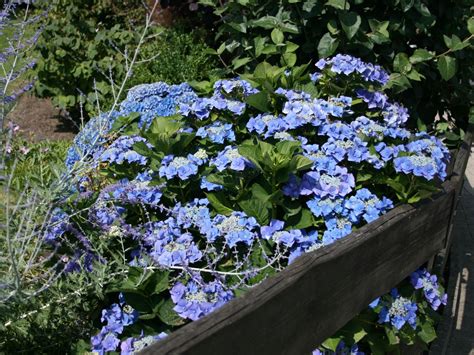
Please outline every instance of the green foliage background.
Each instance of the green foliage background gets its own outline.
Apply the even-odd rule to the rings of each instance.
[[[419,118],[426,124],[432,123],[437,115],[453,117],[459,127],[463,128],[467,126],[470,108],[474,100],[471,84],[474,71],[474,53],[472,49],[474,28],[473,5],[469,0],[444,0],[436,1],[414,0],[289,0],[270,1],[264,0],[231,0],[224,2],[216,0],[200,0],[199,4],[212,7],[220,25],[216,33],[216,51],[228,64],[228,70],[233,72],[252,71],[256,64],[264,60],[274,64],[289,66],[308,62],[339,53],[349,54],[360,57],[365,61],[379,64],[391,72],[391,87],[396,99],[409,106],[415,119]]]

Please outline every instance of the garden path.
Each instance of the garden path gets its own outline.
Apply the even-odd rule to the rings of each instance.
[[[49,99],[41,99],[31,95],[26,94],[21,96],[12,112],[8,114],[8,118],[18,125],[23,136],[28,140],[38,142],[46,140],[72,140],[77,132],[77,129],[72,122],[65,117],[62,112],[54,107]]]
[[[440,326],[439,338],[432,347],[430,354],[436,355],[441,354],[465,355],[464,354],[474,355],[474,146],[471,146],[471,152],[468,164],[463,188],[454,222],[453,241],[450,257],[449,268],[448,307],[445,311],[445,315]]]

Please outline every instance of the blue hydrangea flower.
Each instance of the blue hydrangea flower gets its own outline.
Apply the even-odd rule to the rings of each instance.
[[[90,209],[88,214],[90,222],[101,229],[106,231],[110,229],[111,226],[119,224],[123,221],[123,216],[125,213],[125,208],[111,204],[106,204],[103,200],[99,200]]]
[[[138,85],[129,90],[126,99],[120,104],[120,115],[127,115],[136,111],[141,114],[139,122],[139,127],[148,127],[154,118],[162,116],[170,116],[176,114],[179,106],[192,103],[199,98],[187,83],[183,83],[178,85],[169,85],[163,82],[156,83]]]
[[[82,159],[88,159],[98,157],[104,150],[104,144],[106,141],[107,133],[109,132],[113,122],[121,115],[118,111],[111,111],[93,118],[87,122],[79,133],[75,137],[72,145],[68,150],[65,162],[68,171],[71,170],[76,162]]]
[[[166,235],[162,238],[156,240],[153,247],[149,253],[158,264],[162,266],[185,265],[199,261],[202,257],[202,253],[193,241],[193,236],[189,233],[183,233],[178,236],[171,234]]]
[[[250,118],[246,126],[250,132],[255,132],[267,138],[279,133],[286,131],[288,129],[292,128],[281,116],[277,117],[269,114],[260,114],[256,116],[251,118]]]
[[[91,337],[92,350],[100,354],[104,354],[110,351],[114,351],[119,347],[120,341],[117,336],[122,333],[125,327],[135,323],[138,319],[139,313],[130,306],[126,304],[123,295],[119,294],[119,304],[113,303],[110,308],[102,310],[101,322],[105,324],[97,335]]]
[[[254,240],[257,236],[255,230],[258,224],[254,217],[249,217],[243,212],[234,211],[230,216],[216,215],[212,221],[212,224],[203,227],[203,230],[209,242],[214,242],[219,237],[223,237],[230,248],[235,247],[240,241],[248,246],[253,244]]]
[[[167,179],[171,179],[177,177],[181,180],[187,180],[192,176],[198,174],[198,167],[204,163],[205,159],[201,159],[189,153],[187,157],[177,157],[173,155],[168,155],[163,158],[159,172],[160,177],[166,176]]]
[[[282,244],[286,247],[293,247],[303,236],[301,230],[291,229],[293,230],[282,230],[284,226],[284,222],[277,220],[272,220],[269,226],[261,227],[261,237],[268,240],[272,240],[278,244]]]
[[[214,89],[214,95],[226,95],[230,94],[233,96],[240,96],[247,97],[251,95],[260,92],[253,87],[250,83],[244,80],[237,78],[235,79],[229,79],[219,80],[215,82],[213,87]]]
[[[425,298],[428,302],[433,310],[437,310],[441,305],[447,305],[447,293],[441,294],[440,289],[436,275],[432,275],[425,269],[420,269],[411,274],[410,279],[412,286],[416,289],[421,289],[423,292]]]
[[[180,317],[187,319],[196,320],[210,313],[223,305],[229,301],[234,297],[232,291],[226,289],[224,285],[220,281],[216,280],[208,283],[204,282],[200,276],[194,275],[192,279],[188,281],[186,285],[178,281],[170,290],[171,298],[175,305],[174,309]]]
[[[396,127],[401,126],[405,124],[409,117],[408,110],[404,107],[397,103],[393,103],[395,104],[390,104],[386,105],[382,112],[384,119],[388,126]]]
[[[375,220],[387,211],[393,208],[393,203],[390,199],[383,197],[380,199],[366,188],[362,188],[356,192],[355,196],[352,196],[344,201],[344,206],[345,212],[351,222],[358,223],[361,217],[368,223],[369,223]]]
[[[377,91],[373,92],[363,89],[357,89],[356,92],[357,97],[361,98],[365,102],[368,104],[368,108],[371,109],[377,108],[382,109],[384,109],[387,103],[388,99],[388,98],[384,93],[380,92]]]
[[[364,352],[359,350],[357,343],[349,347],[349,346],[345,344],[345,342],[341,340],[337,346],[335,352],[331,350],[323,350],[317,349],[312,352],[312,355],[365,355],[365,353]]]
[[[196,136],[203,138],[209,138],[211,142],[216,143],[223,144],[226,140],[231,142],[235,141],[235,134],[232,129],[233,125],[231,124],[225,124],[216,122],[211,125],[199,128],[197,132],[196,131]]]
[[[332,138],[336,140],[350,139],[354,139],[354,132],[351,126],[347,124],[340,121],[336,121],[329,123],[319,127],[318,135],[325,135]]]
[[[328,198],[323,198],[315,197],[307,202],[307,205],[313,214],[318,217],[327,217],[332,216],[336,214],[341,214],[343,210],[343,199],[339,198],[334,199]]]
[[[348,235],[352,232],[352,223],[348,218],[340,216],[336,216],[330,218],[325,221],[325,223],[327,230],[323,233],[322,242],[325,246],[331,244],[337,240],[342,238]]]
[[[215,158],[211,160],[210,165],[215,165],[218,171],[223,171],[228,167],[233,170],[238,171],[242,171],[247,167],[252,166],[251,162],[245,158],[239,153],[237,148],[230,146],[226,146],[223,151],[220,152]]]
[[[101,355],[111,351],[115,351],[119,345],[120,341],[115,333],[106,329],[107,328],[102,328],[99,334],[91,337],[91,350]]]
[[[148,159],[133,150],[133,145],[138,142],[145,142],[150,149],[153,146],[146,142],[145,138],[137,136],[122,136],[117,139],[101,154],[100,159],[103,162],[107,162],[117,164],[122,164],[125,162],[132,163],[136,163],[140,165],[146,165]]]
[[[417,315],[416,313],[418,309],[417,304],[406,298],[399,295],[397,289],[392,289],[391,294],[391,302],[384,304],[379,314],[379,323],[391,323],[399,331],[405,324],[409,324],[414,330],[416,327],[416,321]]]
[[[337,166],[332,173],[329,173],[317,171],[312,171],[305,174],[302,179],[300,189],[300,195],[309,195],[314,194],[319,197],[324,197],[328,196],[334,198],[339,197],[343,197],[352,191],[355,186],[355,180],[353,175],[346,170],[348,169]]]
[[[120,345],[121,355],[131,355],[136,353],[151,345],[156,342],[165,338],[169,335],[164,332],[162,332],[156,335],[144,336],[142,331],[142,333],[140,336],[136,338],[131,337],[126,339],[127,340],[122,341]]]
[[[207,225],[211,223],[210,211],[208,207],[209,203],[207,199],[193,199],[195,200],[182,206],[180,202],[172,209],[172,214],[175,219],[177,224],[183,228],[192,228],[190,227],[202,228]]]
[[[112,201],[130,204],[142,204],[156,206],[160,201],[162,194],[160,187],[156,186],[150,186],[149,181],[141,181],[133,180],[135,181],[128,182],[128,181],[112,185],[110,185],[102,190],[100,194],[100,198],[105,201]]]
[[[408,156],[404,156],[398,157],[393,160],[395,169],[398,172],[402,172],[406,174],[414,174],[412,175],[423,177],[428,180],[432,180],[437,175],[441,177],[444,176],[443,172],[439,172],[437,168],[435,160],[431,157],[423,155],[412,155]]]
[[[323,246],[323,243],[319,240],[317,231],[311,231],[308,233],[302,233],[302,236],[299,237],[296,244],[290,249],[290,253],[288,259],[288,264],[290,264],[298,257],[304,253],[307,253],[318,249]]]
[[[353,57],[349,55],[338,54],[331,58],[321,59],[316,63],[316,67],[322,70],[327,67],[334,73],[348,75],[355,73],[359,74],[365,80],[385,85],[389,79],[389,74],[379,66],[364,62],[358,58]]]
[[[289,178],[288,182],[283,186],[282,191],[284,195],[294,198],[298,198],[300,195],[300,183],[298,179],[295,175],[291,174]]]
[[[339,162],[347,158],[348,161],[356,162],[360,162],[366,160],[369,155],[369,151],[367,147],[367,143],[356,137],[354,137],[351,139],[337,140],[330,138],[322,145],[321,149],[326,155],[334,158],[338,162]]]
[[[337,161],[334,157],[328,155],[315,144],[306,144],[302,145],[303,151],[304,156],[310,159],[314,162],[312,169],[320,171],[322,170],[332,172],[336,169]]]
[[[218,191],[223,189],[223,186],[218,184],[209,182],[206,178],[207,177],[203,177],[201,180],[200,188],[209,191]]]

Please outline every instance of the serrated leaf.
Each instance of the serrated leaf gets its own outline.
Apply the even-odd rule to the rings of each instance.
[[[260,225],[266,225],[269,223],[270,217],[269,209],[267,204],[260,200],[255,198],[252,198],[247,200],[239,201],[239,205],[246,214],[253,217],[258,221]]]
[[[295,171],[300,171],[305,170],[311,168],[314,164],[314,162],[310,159],[301,155],[297,155],[292,158],[290,165],[292,170]]]
[[[225,196],[221,193],[207,193],[206,196],[209,201],[209,202],[216,211],[217,213],[228,216],[229,215],[234,211],[232,208],[228,207],[230,205]]]
[[[251,106],[263,112],[269,112],[270,108],[269,107],[269,98],[267,93],[263,91],[259,92],[259,93],[248,96],[245,100],[246,103]]]
[[[408,73],[411,70],[412,66],[406,53],[399,53],[395,56],[393,64],[394,68],[394,69],[400,73],[404,74]]]
[[[438,60],[438,69],[440,73],[442,78],[446,81],[450,79],[455,75],[456,71],[456,59],[452,57],[448,56],[441,56]]]
[[[421,331],[419,331],[417,335],[419,336],[421,340],[427,344],[428,344],[435,340],[437,336],[436,337],[436,332],[432,324],[431,324],[427,322],[423,322],[421,326]]]
[[[320,57],[324,58],[332,55],[336,50],[339,44],[339,41],[335,38],[333,38],[329,32],[325,34],[324,34],[320,40],[318,44],[318,52]]]
[[[340,18],[341,25],[348,39],[352,39],[359,29],[361,24],[361,18],[357,13],[353,12],[341,12],[339,15],[339,20]]]
[[[256,57],[259,57],[262,53],[263,49],[265,45],[266,39],[262,37],[255,37],[254,39],[254,43],[255,53]]]
[[[403,13],[404,12],[406,12],[412,8],[414,4],[414,0],[401,0],[401,5]]]
[[[349,1],[345,0],[328,0],[325,4],[326,6],[330,6],[340,10],[349,10],[350,8],[350,6]]]
[[[279,44],[283,43],[284,39],[284,35],[282,31],[280,29],[276,28],[274,28],[271,33],[271,38],[273,42],[274,43],[278,45]]]
[[[332,351],[336,352],[337,348],[337,347],[342,339],[342,337],[340,336],[338,337],[332,337],[325,340],[321,345],[325,348]]]
[[[472,17],[468,19],[467,25],[468,31],[471,33],[469,34],[474,34],[474,17]]]
[[[176,326],[181,325],[185,323],[185,320],[178,315],[174,309],[173,309],[175,305],[171,299],[168,299],[165,301],[159,306],[157,310],[157,314],[161,321],[168,325],[172,326]]]
[[[232,62],[233,68],[236,69],[237,69],[245,65],[251,61],[252,59],[249,57],[246,57],[242,58],[235,58]]]
[[[283,64],[288,67],[292,67],[296,64],[297,58],[296,54],[294,53],[284,53],[282,57],[282,64]]]
[[[424,49],[416,49],[413,54],[409,59],[412,64],[414,64],[429,60],[435,57],[434,56],[434,55],[428,51]]]

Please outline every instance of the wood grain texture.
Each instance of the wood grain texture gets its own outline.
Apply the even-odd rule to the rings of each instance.
[[[447,190],[434,200],[422,204],[416,208],[405,205],[396,208],[372,223],[333,244],[302,256],[286,269],[263,282],[243,296],[230,302],[217,311],[172,333],[169,337],[145,349],[141,354],[227,354],[308,354],[319,344],[334,333],[363,309],[375,298],[387,292],[444,246],[451,210],[454,197],[454,187],[448,184]]]

